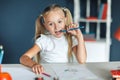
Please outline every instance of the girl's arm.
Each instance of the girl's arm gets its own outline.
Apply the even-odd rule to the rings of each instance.
[[[38,63],[37,63],[31,59],[36,55],[37,55],[37,54],[40,50],[40,49],[36,44],[25,53],[20,57],[20,63],[28,67],[32,68],[33,72],[35,72],[37,74],[41,73],[42,71],[43,73],[43,69],[42,65],[41,65]]]
[[[74,36],[75,36],[78,42],[78,46],[77,44],[74,48],[73,46],[73,49],[72,49],[79,63],[85,63],[86,61],[86,55],[87,57],[86,51],[84,39],[80,29],[74,30],[69,30],[71,28],[75,28],[79,25],[75,24],[71,24],[67,29],[68,29],[68,34],[69,33]]]
[[[40,50],[38,46],[36,44],[26,52],[20,57],[20,63],[31,68],[34,64],[38,64],[32,60],[33,56],[37,54],[39,51]]]
[[[85,44],[82,34],[78,35],[76,35],[76,37],[78,41],[78,46],[77,44],[74,48],[73,46],[73,51],[75,55],[78,62],[81,63],[85,63],[86,61],[86,55],[87,57],[86,51]]]

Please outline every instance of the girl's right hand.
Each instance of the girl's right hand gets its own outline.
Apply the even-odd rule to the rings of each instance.
[[[32,71],[37,74],[40,74],[44,72],[43,66],[39,64],[35,64],[32,68]]]

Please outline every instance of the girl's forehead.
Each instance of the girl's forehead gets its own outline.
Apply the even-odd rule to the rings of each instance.
[[[64,16],[64,14],[63,10],[59,8],[56,8],[50,11],[46,12],[45,17],[53,15],[59,15]]]
[[[51,11],[49,14],[44,17],[45,22],[51,22],[52,20],[52,22],[56,21],[60,19],[64,19],[65,17],[63,12],[59,11]]]

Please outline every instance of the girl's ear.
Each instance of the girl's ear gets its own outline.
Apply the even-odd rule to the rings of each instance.
[[[43,26],[45,26],[45,22],[44,21]]]
[[[46,30],[47,29],[46,26],[45,22],[44,21],[43,26]]]

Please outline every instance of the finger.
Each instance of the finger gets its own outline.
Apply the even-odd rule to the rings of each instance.
[[[69,29],[69,26],[66,28],[68,32]]]
[[[72,30],[68,30],[67,32],[71,34],[75,31]]]
[[[78,27],[78,23],[73,23],[73,27]]]
[[[40,64],[38,67],[39,74],[41,74],[43,72],[42,67]]]
[[[72,24],[68,26],[68,30],[69,32],[72,27],[73,29],[73,24]]]
[[[35,74],[35,70],[33,66],[32,70]]]
[[[74,29],[75,28],[79,26],[77,24],[73,24]]]
[[[35,69],[35,73],[38,74],[39,74],[38,67],[36,65]]]
[[[44,69],[42,65],[41,67],[41,71],[44,72]]]
[[[74,28],[74,24],[75,23],[71,24],[71,27],[69,28]]]
[[[35,65],[32,69],[32,71],[36,74],[38,74],[36,68],[36,67]]]

